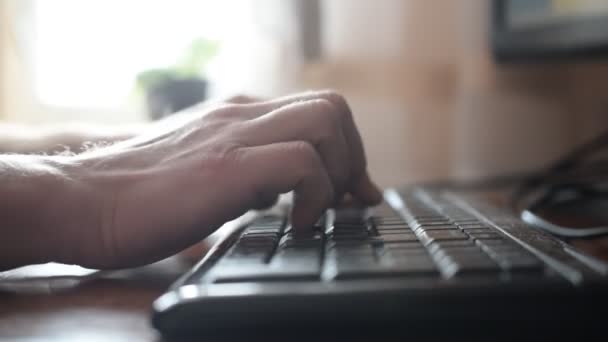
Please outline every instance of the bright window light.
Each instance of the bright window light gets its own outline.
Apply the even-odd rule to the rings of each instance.
[[[135,75],[142,70],[169,66],[176,62],[183,50],[196,38],[203,37],[222,42],[242,32],[249,19],[249,9],[247,0],[96,0],[36,0],[34,4],[34,17],[35,29],[32,50],[34,54],[33,59],[34,87],[39,100],[45,105],[76,108],[113,109],[125,107],[133,94]]]

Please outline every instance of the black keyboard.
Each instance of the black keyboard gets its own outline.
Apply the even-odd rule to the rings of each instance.
[[[352,327],[394,326],[397,331],[444,332],[449,336],[452,328],[468,330],[472,323],[483,321],[483,329],[499,332],[514,318],[531,324],[540,318],[553,322],[576,316],[583,323],[606,315],[590,316],[589,307],[608,308],[608,277],[599,265],[553,237],[529,227],[509,211],[493,206],[485,200],[446,191],[421,188],[408,188],[403,190],[390,189],[385,192],[385,203],[373,208],[329,210],[314,226],[310,236],[294,236],[288,218],[281,216],[262,216],[245,226],[240,226],[214,246],[204,259],[154,302],[153,325],[165,335],[220,332],[249,335],[256,331],[273,331],[278,328],[300,327],[299,331],[316,330],[333,331],[337,326]]]
[[[544,265],[537,257],[487,223],[467,212],[449,204],[433,207],[412,197],[409,201],[404,215],[400,215],[385,203],[375,208],[330,210],[313,228],[314,235],[307,237],[295,237],[287,220],[281,217],[262,217],[243,230],[233,246],[206,276],[204,280],[216,283],[258,281],[342,280],[375,277],[397,277],[420,276],[451,278],[471,274],[499,274],[503,276],[544,272]]]

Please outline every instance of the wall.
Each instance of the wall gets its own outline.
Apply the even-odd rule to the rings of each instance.
[[[576,145],[589,139],[600,132],[608,129],[608,110],[603,89],[608,81],[608,63],[571,63],[519,64],[496,65],[490,58],[486,33],[488,29],[488,2],[477,0],[468,0],[461,16],[464,48],[459,67],[461,77],[457,88],[454,127],[455,137],[452,170],[456,176],[472,177],[530,170],[540,168],[557,159]]]
[[[433,8],[420,1],[385,0],[381,1],[349,0],[325,0],[324,5],[324,58],[322,62],[309,66],[303,73],[304,83],[311,87],[331,87],[343,92],[349,100],[366,145],[371,172],[382,185],[400,184],[406,181],[417,181],[448,177],[449,173],[451,130],[451,94],[457,75],[454,40],[448,26],[423,26],[422,23],[438,17]],[[450,21],[452,17],[440,12],[438,20]]]
[[[324,61],[308,66],[302,71],[301,80],[305,87],[333,87],[343,92],[349,99],[366,143],[372,173],[383,186],[451,177],[470,178],[530,170],[542,167],[579,143],[608,127],[608,115],[604,91],[608,73],[608,64],[495,65],[490,57],[487,42],[487,15],[489,2],[484,0],[443,1],[401,0],[324,0]]]

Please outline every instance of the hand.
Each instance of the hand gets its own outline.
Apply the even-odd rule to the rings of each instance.
[[[221,236],[210,235],[203,240],[181,251],[178,255],[179,258],[193,265],[200,261],[201,259],[218,240]],[[264,101],[263,99],[244,95],[236,95],[220,100],[219,103],[238,104],[245,104]],[[208,102],[199,104],[199,106],[212,106],[218,103]],[[195,115],[197,111],[193,111],[186,115]]]
[[[292,214],[293,229],[299,234],[306,234],[324,210],[348,193],[364,204],[375,204],[381,200],[381,194],[372,183],[366,170],[366,161],[361,140],[347,103],[341,96],[330,92],[317,92],[296,95],[270,101],[239,104],[222,104],[191,113],[190,120],[171,127],[158,127],[147,134],[69,158],[64,169],[70,180],[70,191],[64,198],[77,198],[77,204],[67,203],[71,221],[60,231],[67,243],[58,256],[59,260],[96,268],[126,267],[148,263],[173,254],[206,237],[225,222],[241,215],[249,209],[262,208],[274,202],[279,194],[294,190],[295,202]]]

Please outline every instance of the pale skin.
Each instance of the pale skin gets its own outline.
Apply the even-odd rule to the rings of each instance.
[[[0,268],[5,269],[34,263],[55,262],[70,263],[92,268],[109,269],[143,265],[172,255],[205,238],[225,222],[238,217],[251,209],[268,207],[282,193],[294,191],[293,226],[298,235],[308,235],[312,225],[325,209],[335,204],[347,194],[366,206],[381,202],[381,194],[368,175],[362,142],[347,102],[338,94],[325,91],[299,94],[265,101],[243,98],[214,105],[198,106],[165,121],[153,124],[140,134],[114,144],[71,155],[0,154],[0,218],[3,234],[0,244]]]

